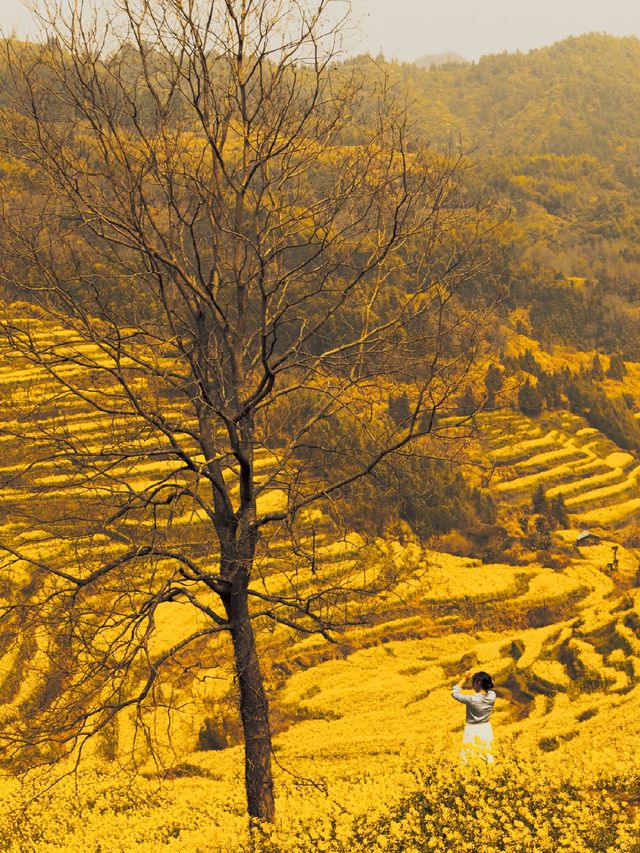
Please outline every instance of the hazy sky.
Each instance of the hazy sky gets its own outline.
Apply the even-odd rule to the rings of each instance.
[[[353,0],[357,30],[351,39],[354,52],[369,51],[376,54],[381,48],[387,57],[411,61],[425,54],[452,51],[475,60],[482,54],[504,51],[525,50],[554,42],[567,36],[593,31],[607,32],[617,35],[640,35],[640,0]],[[0,0],[0,27],[5,34],[15,28],[19,36],[30,35],[29,15],[19,0]]]
[[[484,54],[504,51],[526,50],[555,42],[567,36],[596,31],[620,35],[640,35],[640,0],[354,0],[358,15],[362,17],[363,46],[374,54],[382,47],[386,56],[411,61],[424,54],[453,51],[469,59],[475,59]]]

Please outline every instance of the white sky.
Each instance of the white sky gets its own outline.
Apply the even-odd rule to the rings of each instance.
[[[361,19],[362,47],[375,54],[381,47],[387,57],[410,61],[426,54],[452,51],[472,60],[484,54],[504,51],[527,50],[549,44],[569,36],[595,31],[621,35],[640,35],[640,0],[352,0]]]
[[[554,42],[566,37],[592,31],[606,32],[617,35],[640,35],[640,0],[352,0],[354,8],[354,32],[349,36],[352,52],[369,51],[376,55],[381,48],[387,57],[411,61],[425,54],[453,51],[469,59],[476,59],[483,54],[503,51],[526,50]],[[0,0],[0,29],[7,34],[15,30],[17,35],[24,37],[33,34],[28,13],[20,0]]]

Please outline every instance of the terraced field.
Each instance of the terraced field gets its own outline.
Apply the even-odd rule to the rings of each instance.
[[[463,669],[480,667],[494,673],[499,696],[494,717],[499,773],[514,765],[530,786],[535,778],[548,787],[555,778],[573,792],[589,790],[598,809],[602,790],[626,790],[640,775],[638,703],[640,696],[640,591],[629,585],[636,572],[636,555],[622,548],[615,578],[601,569],[611,547],[607,542],[589,549],[567,569],[556,570],[538,565],[507,567],[430,552],[420,555],[429,572],[417,571],[396,599],[381,603],[378,622],[345,631],[334,650],[319,638],[269,635],[261,637],[274,665],[269,678],[276,731],[275,752],[280,814],[275,851],[300,850],[316,832],[318,850],[377,849],[364,845],[340,847],[331,827],[341,826],[346,839],[368,814],[381,815],[414,783],[416,767],[438,767],[459,793],[465,783],[455,775],[463,712],[450,696],[451,686]],[[150,839],[167,850],[205,851],[208,845],[231,851],[249,849],[242,820],[241,751],[235,745],[221,751],[193,751],[185,738],[174,782],[164,787],[160,804],[148,783],[137,782],[134,791],[135,824],[147,830],[132,833],[127,847],[105,845],[105,826],[116,832],[120,816],[85,806],[80,815],[66,818],[69,845],[81,838],[84,849],[141,850]],[[514,824],[526,819],[531,802],[512,802]],[[584,823],[573,829],[572,849],[583,851],[607,849],[575,840]],[[617,816],[633,835],[637,828],[634,808]],[[80,782],[80,797],[95,802],[94,781]],[[455,821],[458,806],[448,788],[438,796],[447,796],[449,821]],[[231,687],[232,677],[221,670],[210,675]],[[532,850],[554,850],[553,844],[544,847],[534,836]],[[571,826],[574,819],[565,810],[558,819]],[[190,805],[199,802],[197,819]],[[612,848],[631,852],[632,845]],[[519,850],[516,840],[506,850]]]
[[[348,833],[365,816],[389,808],[412,783],[415,762],[442,766],[445,781],[455,770],[462,723],[461,709],[450,697],[450,687],[462,669],[481,667],[493,673],[500,694],[495,715],[498,757],[505,767],[526,757],[529,778],[558,778],[574,764],[584,776],[570,782],[587,797],[605,788],[625,792],[639,779],[640,601],[638,552],[617,542],[618,529],[633,522],[640,508],[638,462],[576,416],[564,412],[533,422],[512,412],[493,412],[478,419],[481,439],[494,470],[492,485],[502,505],[518,510],[542,483],[549,498],[562,493],[574,526],[555,535],[570,547],[580,526],[600,531],[602,543],[574,551],[561,567],[552,560],[509,565],[453,556],[410,543],[381,540],[368,544],[355,534],[332,540],[319,513],[308,517],[309,528],[294,544],[278,540],[262,553],[255,586],[263,594],[285,591],[290,582],[309,592],[347,574],[354,589],[380,575],[393,581],[350,608],[351,625],[328,641],[320,636],[302,636],[264,618],[257,622],[272,709],[283,843],[265,850],[299,850],[296,839],[317,831],[314,850],[379,850],[371,845],[335,847],[336,832]],[[104,806],[105,798],[118,799],[119,782],[104,782],[105,756],[117,763],[133,743],[131,717],[126,715],[89,751],[87,765],[98,770],[100,796],[88,782],[83,806],[72,814],[62,798],[59,819],[50,831],[52,810],[17,831],[14,815],[22,794],[6,780],[0,812],[0,830],[16,840],[13,850],[56,850],[62,837],[69,848],[95,851],[247,849],[234,679],[224,638],[212,637],[198,648],[198,677],[165,682],[158,695],[161,708],[153,724],[163,747],[167,767],[142,762],[151,787],[168,774],[176,779],[157,802],[145,780],[128,805]],[[85,541],[63,536],[59,508],[114,498],[125,481],[134,495],[186,481],[184,472],[139,424],[67,404],[38,369],[15,360],[6,346],[0,371],[0,392],[14,404],[0,416],[0,447],[3,453],[0,535],[32,560],[45,559],[58,567],[116,556],[139,539],[141,520],[123,522],[114,537],[96,527]],[[19,643],[13,634],[0,637],[0,689],[3,726],[19,719],[26,707],[51,698],[51,635],[36,632]],[[197,502],[186,502],[156,518],[155,534],[165,542],[209,545],[208,522]],[[179,601],[163,601],[154,611],[152,651],[160,652],[207,621]],[[42,453],[23,479],[25,441],[34,427],[50,433],[52,449],[67,440],[97,462],[91,476],[54,453]],[[32,564],[11,553],[2,563],[2,597],[24,596],[37,575]],[[122,821],[134,814],[141,830],[124,841],[110,842]],[[271,487],[261,497],[264,506],[278,506],[283,494]],[[267,483],[272,462],[265,450],[257,467]],[[35,333],[64,347],[65,339],[42,328]],[[99,350],[85,347],[79,362],[103,358]],[[631,806],[620,824],[634,828],[637,815]],[[112,453],[124,447],[140,455],[125,461]],[[167,408],[167,417],[185,417],[178,407]],[[526,849],[566,849],[536,846],[535,838]]]
[[[587,426],[583,419],[566,412],[551,417],[540,423],[534,423],[520,415],[511,413],[493,413],[490,419],[485,416],[482,430],[489,447],[489,458],[496,468],[495,491],[510,503],[526,503],[539,485],[543,486],[549,499],[562,494],[568,511],[578,525],[590,528],[614,529],[634,519],[640,509],[640,463],[629,453],[625,452],[596,430]]]

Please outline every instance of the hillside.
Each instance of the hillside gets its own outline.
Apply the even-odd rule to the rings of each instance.
[[[426,74],[407,69],[406,75],[418,99],[442,107],[452,119],[449,130],[460,133],[470,146],[490,155],[520,158],[541,155],[591,155],[603,160],[608,155],[619,168],[626,162],[631,178],[634,153],[638,151],[637,125],[640,114],[640,39],[592,33],[524,53],[504,53],[485,56],[476,62],[431,69]],[[427,125],[428,131],[441,139],[442,126]]]
[[[342,131],[347,142],[361,141],[375,124],[376,93],[382,84],[409,103],[413,136],[431,140],[433,153],[461,145],[468,160],[450,207],[476,203],[478,194],[495,198],[497,220],[508,217],[487,241],[492,264],[485,266],[477,288],[489,300],[496,287],[505,292],[501,303],[506,325],[512,324],[512,312],[520,309],[519,322],[528,322],[530,334],[547,348],[563,343],[576,350],[594,350],[640,361],[640,216],[640,174],[637,165],[640,148],[637,134],[640,118],[640,40],[593,33],[525,53],[490,55],[472,63],[450,63],[427,68],[360,57],[333,68],[336,75],[361,74],[359,117]],[[35,174],[17,164],[9,150],[0,166],[0,175],[16,195],[35,186]],[[12,83],[1,61],[2,90],[0,104],[9,106]],[[324,168],[318,170],[319,181],[327,178]],[[18,53],[26,47],[13,44]]]
[[[142,38],[90,67],[77,43],[47,43],[39,73],[28,76],[22,114],[9,106],[18,77],[5,74],[1,119],[14,134],[0,163],[3,197],[0,387],[5,404],[0,419],[0,848],[16,853],[71,849],[99,853],[165,849],[233,853],[407,853],[411,851],[640,853],[640,721],[640,172],[640,41],[593,34],[532,52],[422,68],[360,58],[312,73],[291,54],[284,70],[274,64],[261,18],[254,29],[267,42],[250,74],[232,4],[217,5],[239,50],[201,52],[197,21],[182,21],[195,40],[193,55],[166,50],[185,29],[151,46]],[[469,667],[490,670],[497,684],[497,765],[459,767],[462,709],[450,699],[451,684]],[[208,121],[209,102],[230,104],[229,119]],[[377,96],[395,88],[412,106],[405,108]],[[175,20],[149,6],[160,33]],[[456,158],[459,135],[471,157]],[[270,762],[276,772],[274,824]]]
[[[272,703],[280,720],[289,719],[276,738],[280,819],[259,850],[305,852],[310,842],[331,851],[401,850],[435,836],[435,850],[447,851],[452,840],[471,852],[477,837],[457,798],[474,803],[489,838],[514,833],[508,851],[525,843],[544,853],[569,845],[576,851],[637,850],[635,819],[640,766],[637,755],[637,679],[640,672],[640,601],[633,584],[638,558],[622,548],[614,576],[603,567],[611,553],[610,542],[575,553],[570,566],[557,570],[538,564],[514,567],[425,552],[418,572],[391,596],[379,613],[379,624],[345,633],[333,653],[323,641],[264,637],[273,658]],[[6,849],[52,849],[61,841],[107,851],[147,849],[150,843],[171,850],[248,850],[239,777],[239,747],[192,753],[183,737],[170,778],[158,788],[158,770],[147,767],[148,780],[112,782],[99,761],[81,774],[71,812],[66,787],[47,793],[37,812],[16,818],[7,811],[21,794],[4,782],[2,821],[6,838],[16,838],[16,826],[27,844]],[[462,713],[449,697],[451,682],[467,666],[482,666],[495,674],[500,698],[495,718],[499,757],[488,794],[486,779],[458,774],[455,769]],[[122,826],[134,822],[127,841],[111,846],[104,836],[122,837]],[[391,841],[373,846],[381,835]]]
[[[393,567],[395,582],[367,605],[367,620],[334,635],[334,643],[261,624],[259,641],[267,667],[277,758],[280,822],[258,850],[306,852],[311,837],[331,851],[372,850],[372,838],[392,832],[396,845],[379,848],[401,851],[440,830],[445,834],[433,849],[446,851],[451,837],[473,850],[474,831],[455,804],[461,790],[485,817],[488,833],[518,832],[538,850],[552,852],[570,838],[575,850],[632,850],[640,769],[635,742],[640,733],[636,712],[640,671],[640,596],[637,589],[638,551],[619,542],[638,510],[637,461],[577,415],[562,410],[532,419],[504,409],[477,415],[476,446],[492,465],[491,485],[500,518],[513,531],[540,483],[549,497],[563,493],[573,526],[555,530],[551,547],[536,549],[523,544],[514,562],[457,556],[413,542],[379,538],[371,550],[354,534],[339,543],[322,536],[322,520],[316,517],[315,556],[324,573],[349,562],[358,571]],[[124,761],[132,742],[131,718],[126,716],[99,736],[82,767],[72,810],[68,809],[68,781],[44,795],[37,810],[16,815],[11,811],[25,793],[6,780],[0,817],[8,850],[55,850],[61,842],[104,851],[149,849],[148,844],[194,852],[207,849],[248,850],[239,777],[241,763],[233,674],[223,662],[223,641],[212,639],[200,652],[205,676],[173,687],[175,711],[166,720],[161,709],[153,726],[167,727],[160,755],[166,767],[153,765],[138,751],[144,777],[113,779],[110,760]],[[499,761],[495,792],[489,797],[473,776],[453,782],[462,715],[449,696],[452,680],[469,665],[493,672],[500,697],[495,719]],[[0,661],[5,726],[45,695],[52,701],[44,636],[22,646],[6,636]],[[26,529],[29,502],[70,500],[79,486],[54,460],[42,460],[35,491],[26,490],[5,465],[4,507],[24,506],[23,521],[7,511],[1,531],[17,539]],[[178,602],[161,604],[155,620],[154,649],[165,648],[197,627]],[[6,364],[0,375],[4,396],[16,400],[47,390],[35,368]],[[56,429],[72,430],[76,439],[98,446],[114,425],[76,411],[59,416]],[[63,565],[68,544],[43,529],[30,531],[25,547],[32,556],[58,554]],[[168,472],[165,460],[139,466],[136,488],[162,481]],[[172,537],[194,537],[201,521],[194,517],[174,517]],[[579,528],[586,525],[602,534],[601,544],[577,549],[573,544]],[[5,459],[14,453],[17,423],[6,417],[1,427]],[[30,568],[13,559],[10,576],[15,591],[29,583]],[[499,823],[502,784],[509,799],[517,789],[523,797]],[[270,554],[272,576],[291,557],[285,543]],[[105,836],[118,837],[132,820],[138,829],[111,847]],[[104,543],[105,553],[118,554],[119,543]],[[196,817],[189,806],[195,799],[201,803]],[[277,490],[263,498],[278,503]],[[310,531],[299,547],[312,545]],[[38,333],[54,340],[51,328]]]
[[[637,131],[640,120],[640,40],[593,33],[525,53],[490,55],[472,63],[422,69],[409,65],[373,66],[365,57],[357,60],[365,80],[373,82],[385,73],[410,104],[416,131],[429,137],[435,150],[462,145],[472,165],[468,177],[473,193],[491,193],[509,209],[509,222],[495,235],[493,275],[510,286],[510,297],[504,306],[532,313],[533,335],[546,346],[565,343],[575,349],[620,352],[634,361],[640,358],[638,295],[640,291],[640,258],[637,247],[640,236],[640,174],[636,165],[640,148]],[[367,116],[367,101],[363,99],[363,110]]]

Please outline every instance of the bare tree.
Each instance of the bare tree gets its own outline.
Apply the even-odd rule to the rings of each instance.
[[[411,452],[448,457],[465,431],[468,416],[443,420],[469,382],[481,350],[487,309],[475,301],[472,282],[482,268],[481,234],[492,225],[487,209],[469,204],[461,187],[465,167],[460,154],[432,152],[412,130],[406,108],[388,95],[383,74],[368,78],[357,64],[336,64],[341,27],[328,0],[121,0],[104,13],[81,6],[50,10],[46,45],[7,45],[6,87],[15,101],[2,112],[6,156],[22,170],[5,178],[2,194],[2,272],[8,297],[1,320],[10,354],[30,369],[27,389],[16,374],[14,406],[30,414],[2,426],[17,459],[5,482],[4,505],[13,523],[13,540],[4,542],[4,640],[29,635],[31,652],[47,663],[46,689],[0,733],[6,760],[57,761],[130,710],[144,724],[143,708],[171,703],[171,690],[205,664],[213,636],[230,636],[244,733],[248,814],[269,820],[274,816],[269,715],[253,624],[257,618],[313,634],[360,616],[356,597],[376,589],[381,578],[350,564],[323,574],[316,562],[316,520],[348,516],[358,483],[371,482],[369,495],[379,494],[375,476]],[[164,648],[154,640],[159,612],[180,605],[193,608],[195,627]],[[385,403],[398,385],[409,400],[401,417],[389,418]],[[270,554],[287,533],[292,546],[285,561]]]

